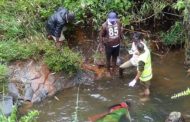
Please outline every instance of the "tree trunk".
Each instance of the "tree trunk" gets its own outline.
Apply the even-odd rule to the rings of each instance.
[[[185,48],[185,63],[188,67],[189,69],[190,67],[190,1],[189,0],[185,0],[186,4],[186,6],[185,10],[186,8],[185,12],[186,10],[184,17],[184,21],[186,32]]]

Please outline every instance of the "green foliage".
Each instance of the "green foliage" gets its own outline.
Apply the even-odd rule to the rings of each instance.
[[[145,0],[141,6],[139,11],[139,15],[144,16],[149,16],[147,15],[151,16],[149,15],[154,14],[155,14],[157,17],[159,13],[161,13],[164,8],[168,5],[170,4],[168,3],[164,0],[153,0],[151,1]]]
[[[32,122],[36,121],[36,117],[39,115],[39,111],[35,110],[30,111],[27,115],[21,117],[19,122]]]
[[[39,35],[38,36],[31,38],[33,39],[29,41],[18,42],[14,41],[7,41],[9,42],[1,41],[0,44],[0,61],[3,62],[8,62],[18,60],[24,60],[30,58],[39,58],[41,52],[43,52],[44,60],[44,61],[48,66],[51,70],[58,72],[59,71],[64,71],[67,73],[74,73],[80,66],[81,58],[78,53],[76,53],[71,50],[67,47],[61,50],[58,50],[53,43],[48,40],[45,40],[44,38],[38,37],[43,35]]]
[[[5,80],[8,73],[8,67],[6,65],[2,64],[0,64],[0,82],[3,80]]]
[[[34,34],[42,30],[44,26],[44,21],[52,14],[55,9],[62,5],[60,0],[46,1],[48,0],[20,0],[12,1],[8,0],[4,0],[0,2],[0,12],[1,10],[0,17],[0,40],[9,40],[26,37]]]
[[[34,43],[18,42],[12,41],[4,42],[6,41],[1,41],[0,44],[0,61],[3,62],[8,62],[16,60],[19,60],[28,59],[29,57],[36,56],[39,52],[37,45]]]
[[[45,55],[44,57],[44,61],[48,66],[51,69],[56,72],[61,71],[63,71],[70,74],[74,73],[80,68],[81,60],[82,59],[79,55],[78,53],[75,53],[72,51],[67,47],[63,48],[65,49],[60,50],[54,49],[52,50],[48,50]]]
[[[2,37],[1,35],[0,38],[1,40],[5,40],[9,38],[18,38],[18,37],[23,35],[24,31],[23,33],[23,30],[21,26],[21,23],[19,21],[18,22],[14,16],[10,16],[6,14],[1,14],[0,19],[0,24],[1,22],[0,27],[0,33],[3,33]]]
[[[2,114],[0,114],[0,122],[35,122],[36,121],[36,117],[39,115],[39,111],[35,110],[33,110],[27,113],[28,114],[23,116],[19,119],[17,116],[18,112],[17,111],[17,107],[15,106],[14,105],[13,110],[10,116],[8,116],[8,117]]]
[[[71,74],[76,72],[80,67],[81,61],[82,63],[82,59],[80,55],[80,54],[73,51],[67,47],[63,46],[62,49],[57,49],[53,41],[48,40],[43,37],[43,36],[39,34],[31,39],[34,39],[30,41],[25,45],[29,45],[27,46],[31,48],[29,49],[33,49],[32,54],[34,54],[33,57],[35,57],[41,54],[41,58],[42,56],[43,58],[44,63],[48,65],[49,68],[53,71],[57,72],[62,71]],[[33,47],[30,45],[34,45]]]
[[[166,7],[171,5],[171,3],[165,0],[142,0],[144,1],[134,2],[132,8],[132,12],[129,14],[133,14],[131,15],[133,20],[139,20],[139,21],[147,18],[148,17],[154,17],[156,19],[160,19],[162,15],[161,13],[163,12],[164,8],[166,8]]]
[[[172,96],[171,95],[171,99],[175,99],[180,97],[190,95],[190,88],[186,88],[188,89],[179,93],[177,93]]]
[[[139,11],[139,13],[141,16],[145,16],[150,15],[153,11],[153,7],[150,1],[145,1],[142,5]]]
[[[153,1],[153,5],[152,3],[153,7],[154,15],[155,13],[157,18],[158,16],[158,14],[161,13],[164,8],[168,5],[167,2],[163,1],[155,1],[157,2]]]
[[[183,26],[181,22],[177,22],[169,29],[167,33],[163,32],[161,32],[161,37],[163,41],[164,44],[167,45],[173,45],[182,44],[185,40],[185,35]]]
[[[173,4],[173,8],[178,10],[182,10],[185,9],[185,1],[183,0],[177,0],[177,2]]]
[[[77,19],[85,24],[93,25],[94,29],[96,29],[96,31],[105,20],[107,18],[107,14],[111,11],[116,11],[119,15],[121,18],[122,16],[121,21],[125,24],[123,25],[128,25],[129,23],[129,17],[125,18],[126,16],[126,11],[130,8],[131,4],[131,2],[127,0],[114,0],[116,1],[108,0],[79,0],[75,1],[71,0],[65,0],[63,4],[66,5],[64,6],[70,9],[68,10],[71,10],[76,13]]]

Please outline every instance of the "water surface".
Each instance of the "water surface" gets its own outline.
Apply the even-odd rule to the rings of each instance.
[[[179,111],[183,113],[187,118],[187,122],[190,121],[188,117],[190,114],[190,96],[183,97],[173,100],[169,98],[174,94],[187,89],[190,85],[190,78],[187,77],[187,74],[183,64],[184,55],[183,51],[176,51],[168,53],[165,57],[161,58],[153,55],[153,66],[154,76],[152,80],[150,100],[146,102],[141,102],[139,93],[142,92],[140,85],[138,84],[133,88],[128,87],[128,83],[131,81],[135,74],[130,75],[126,75],[124,79],[122,80],[118,78],[110,79],[104,79],[96,81],[92,84],[87,86],[81,85],[79,89],[79,94],[78,94],[78,87],[76,87],[67,89],[55,95],[60,99],[58,101],[54,98],[50,98],[40,104],[33,106],[40,111],[38,122],[77,122],[74,120],[78,120],[78,122],[87,122],[89,116],[101,113],[106,111],[108,107],[112,105],[123,101],[127,99],[131,101],[132,105],[130,109],[130,112],[134,122],[163,122],[167,116],[171,111]],[[78,105],[78,109],[76,108],[77,94],[79,99]]]

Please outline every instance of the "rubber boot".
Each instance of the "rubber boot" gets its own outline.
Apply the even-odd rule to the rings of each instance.
[[[123,78],[123,70],[125,69],[119,68],[119,78]]]

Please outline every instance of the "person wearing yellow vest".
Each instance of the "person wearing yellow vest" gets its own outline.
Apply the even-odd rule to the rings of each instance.
[[[146,49],[144,49],[144,45],[142,43],[138,43],[137,46],[137,50],[139,51],[139,55],[137,69],[137,74],[135,78],[129,83],[129,86],[134,87],[138,79],[139,80],[140,78],[140,83],[145,87],[144,94],[145,96],[149,96],[150,94],[150,89],[149,91],[150,84],[150,80],[151,80],[153,75],[152,74],[152,70],[151,57],[150,52],[148,48]]]
[[[129,50],[129,54],[132,55],[130,59],[119,66],[119,77],[122,78],[123,78],[123,73],[124,69],[134,66],[137,67],[138,63],[139,53],[137,49],[136,44],[141,43],[144,45],[145,50],[148,48],[145,43],[144,39],[142,38],[142,34],[139,32],[135,32],[133,36],[131,49]]]

